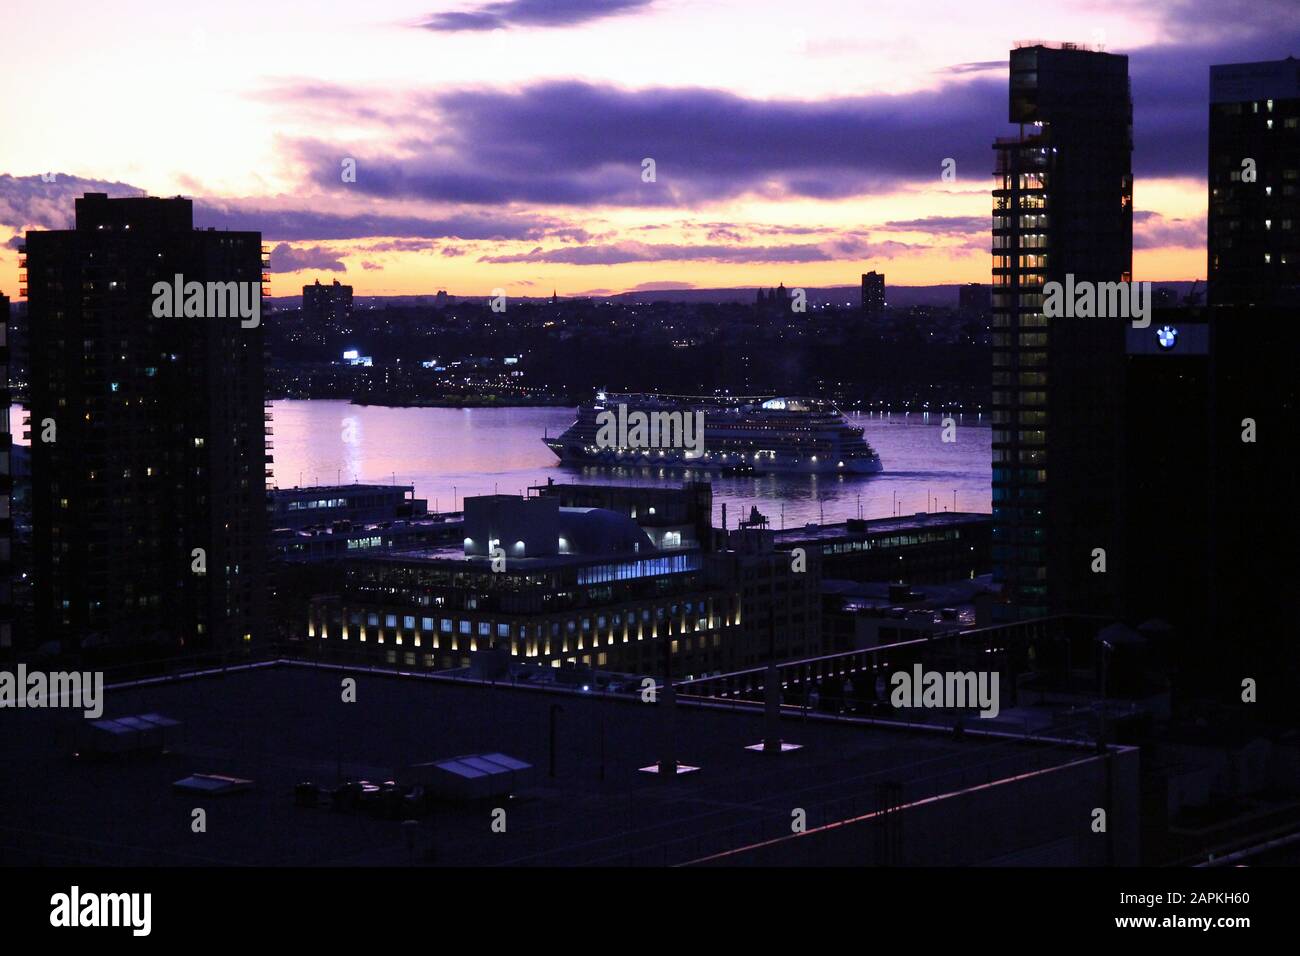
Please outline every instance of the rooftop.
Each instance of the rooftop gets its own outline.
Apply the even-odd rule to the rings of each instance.
[[[442,865],[683,863],[760,841],[790,838],[791,807],[806,809],[809,829],[871,812],[883,784],[897,788],[900,802],[968,793],[1007,784],[1007,801],[1020,780],[1067,768],[1091,759],[1091,750],[1065,742],[971,732],[962,735],[826,716],[802,719],[789,709],[780,732],[803,748],[775,757],[744,749],[762,737],[762,714],[741,704],[681,703],[675,718],[679,760],[702,769],[670,781],[637,770],[657,760],[662,712],[632,696],[479,684],[436,676],[363,671],[280,662],[106,688],[104,718],[157,713],[182,722],[164,755],[102,762],[69,757],[84,722],[78,710],[10,710],[0,752],[10,784],[0,790],[0,854],[11,862],[208,865],[380,865],[430,861]],[[347,778],[383,782],[409,766],[470,754],[498,754],[533,765],[535,778],[507,800],[439,804],[433,813],[409,824],[360,812],[294,806],[294,787],[305,780],[331,786]],[[172,785],[197,772],[251,781],[252,788],[225,796],[186,794]],[[550,719],[556,706],[556,776],[548,777]],[[508,834],[492,833],[491,812],[496,805],[507,809]],[[207,810],[207,833],[191,832],[191,810]],[[356,703],[341,703],[341,680],[356,679]]]

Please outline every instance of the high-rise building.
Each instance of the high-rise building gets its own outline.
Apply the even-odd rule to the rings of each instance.
[[[302,311],[303,318],[310,323],[332,327],[344,331],[350,330],[353,307],[353,288],[349,285],[341,285],[336,278],[331,285],[322,285],[318,278],[313,285],[303,286]]]
[[[988,285],[980,283],[969,283],[959,288],[959,312],[966,316],[973,317],[983,317],[989,314],[991,307],[991,290]]]
[[[1267,305],[1300,303],[1300,60],[1290,56],[1286,60],[1211,66],[1208,240],[1209,301],[1211,305]]]
[[[8,327],[10,300],[0,293],[0,654],[13,647],[14,610],[13,605],[13,522],[11,507],[12,479],[12,436],[9,423],[10,413]]]
[[[1208,619],[1208,602],[1212,582],[1209,551],[1213,437],[1211,422],[1212,384],[1211,344],[1213,331],[1203,309],[1156,308],[1149,328],[1126,328],[1125,398],[1132,412],[1116,423],[1125,431],[1124,491],[1118,502],[1123,515],[1124,546],[1107,571],[1122,578],[1125,618],[1134,625],[1156,617],[1171,626],[1185,645],[1199,639]]]
[[[152,644],[154,652],[228,647],[257,639],[264,606],[269,414],[264,408],[261,300],[265,275],[260,233],[194,230],[190,199],[124,198],[89,193],[76,201],[75,229],[26,234],[31,365],[30,408],[32,444],[35,624],[40,641],[126,655]]]
[[[885,295],[885,274],[872,271],[862,275],[861,300],[861,309],[865,317],[874,319],[879,318],[883,315],[886,302]]]
[[[992,239],[993,382],[992,386],[994,567],[1007,602],[998,611],[1019,618],[1066,611],[1104,611],[1116,602],[1115,576],[1095,571],[1097,551],[1115,548],[1118,459],[1122,446],[1119,421],[1124,367],[1124,323],[1121,319],[1077,318],[1048,319],[1044,312],[1044,284],[1054,281],[1114,282],[1130,280],[1132,235],[1131,106],[1126,57],[1067,46],[1026,45],[1010,52],[1009,120],[1020,125],[1018,135],[997,139]]]

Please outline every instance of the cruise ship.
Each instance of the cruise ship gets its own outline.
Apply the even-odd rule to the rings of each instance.
[[[734,474],[774,473],[871,474],[884,470],[878,454],[863,437],[863,428],[850,425],[832,403],[819,399],[788,396],[736,397],[701,397],[601,391],[594,402],[579,408],[577,420],[558,437],[544,437],[545,443],[565,464],[648,465],[700,468]],[[672,441],[658,440],[670,421],[685,431]],[[647,420],[660,426],[637,432],[626,424]],[[693,425],[702,421],[702,434],[695,435]]]

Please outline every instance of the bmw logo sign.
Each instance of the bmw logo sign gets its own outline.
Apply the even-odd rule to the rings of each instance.
[[[1163,349],[1172,349],[1176,344],[1178,333],[1177,329],[1167,325],[1158,329],[1156,333],[1159,346]]]

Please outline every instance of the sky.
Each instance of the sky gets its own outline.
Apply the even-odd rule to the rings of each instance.
[[[327,0],[175,5],[174,0],[125,0],[112,4],[45,0],[37,13],[7,19],[0,69],[0,210],[0,291],[16,297],[20,235],[27,229],[69,227],[75,197],[87,191],[194,198],[197,226],[261,230],[271,251],[272,295],[294,295],[306,281],[340,279],[361,294],[550,295],[598,294],[645,288],[854,285],[871,268],[902,286],[988,281],[993,138],[1015,132],[1007,120],[1007,54],[1018,40],[1075,41],[1129,56],[1135,112],[1135,280],[1203,279],[1208,66],[1300,55],[1300,5],[1292,0],[1045,0],[984,4],[961,0],[908,4],[855,0]],[[941,178],[945,160],[954,160],[952,181]]]

